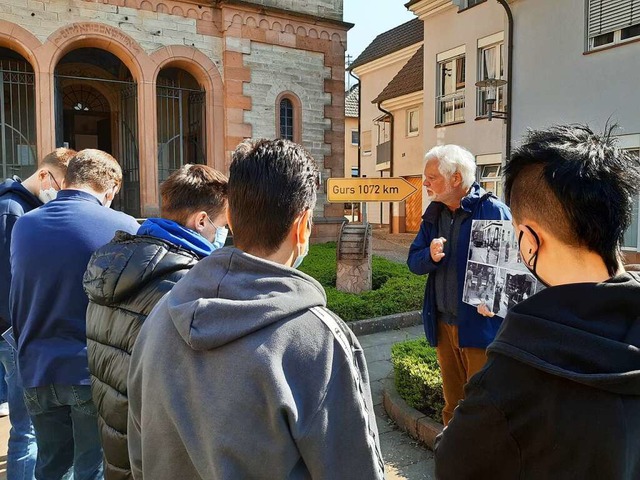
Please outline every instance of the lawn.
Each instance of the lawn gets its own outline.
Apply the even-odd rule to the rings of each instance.
[[[360,294],[351,294],[338,291],[335,287],[336,281],[336,243],[326,243],[311,246],[310,251],[299,269],[315,278],[323,285],[327,294],[327,306],[346,321],[352,321],[417,310],[421,309],[425,286],[426,276],[418,276],[411,273],[406,265],[392,262],[384,258],[374,255],[372,260],[373,272],[372,278],[373,290]]]

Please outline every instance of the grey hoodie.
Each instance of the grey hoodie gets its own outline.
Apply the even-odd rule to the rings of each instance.
[[[129,399],[129,450],[134,478],[155,480],[172,479],[382,479],[384,475],[364,356],[358,341],[343,323],[325,309],[326,299],[323,289],[314,279],[296,270],[257,258],[232,248],[224,248],[199,262],[159,303],[145,322],[133,351],[128,381]]]

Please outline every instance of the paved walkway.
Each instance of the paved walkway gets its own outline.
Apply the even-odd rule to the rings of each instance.
[[[431,451],[419,445],[405,433],[399,430],[386,414],[382,405],[382,380],[392,373],[391,354],[391,346],[395,343],[424,336],[423,326],[417,326],[359,337],[360,342],[364,350],[367,361],[381,444],[381,448],[385,462],[386,480],[431,480],[435,479],[433,455]]]
[[[388,227],[382,228],[374,228],[372,232],[373,234],[373,253],[398,263],[406,263],[407,258],[410,245],[416,237],[416,233],[388,234]]]

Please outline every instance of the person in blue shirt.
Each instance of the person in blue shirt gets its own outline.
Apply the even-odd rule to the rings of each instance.
[[[17,176],[5,180],[0,186],[0,333],[5,332],[11,325],[9,310],[9,295],[11,279],[10,254],[10,244],[13,228],[17,220],[26,213],[54,199],[66,172],[68,163],[76,152],[65,148],[58,148],[44,157],[35,172],[23,181]],[[36,460],[36,444],[32,425],[24,402],[22,385],[19,381],[13,347],[0,336],[0,362],[5,373],[0,380],[4,383],[6,378],[6,390],[11,428],[9,436],[7,459],[7,476],[8,480],[33,479]]]
[[[96,407],[92,401],[87,355],[85,318],[88,301],[82,285],[82,278],[92,253],[112,239],[117,229],[136,234],[139,226],[134,218],[108,208],[122,185],[122,170],[113,156],[99,150],[87,149],[79,152],[71,159],[56,199],[18,219],[14,226],[11,247],[11,284],[9,302],[12,325],[18,349],[18,366],[24,388],[25,402],[35,430],[38,452],[35,472],[38,479],[60,479],[71,470],[75,480],[101,479],[103,475],[102,452],[98,428]]]
[[[428,274],[422,313],[425,331],[429,343],[437,349],[438,362],[441,368],[445,405],[442,414],[445,426],[449,422],[458,403],[464,396],[463,387],[470,378],[486,364],[486,348],[496,335],[501,322],[484,303],[477,308],[463,302],[463,294],[472,224],[472,220],[511,220],[509,208],[492,194],[484,191],[475,181],[476,163],[472,153],[457,145],[434,146],[425,156],[424,185],[431,202],[425,211],[419,232],[410,248],[407,263],[412,272],[419,275]]]
[[[161,218],[149,218],[142,225],[135,236],[119,231],[111,242],[97,250],[92,256],[84,277],[84,287],[89,299],[87,314],[87,344],[93,396],[99,415],[99,423],[105,460],[105,479],[110,480],[132,479],[127,440],[127,417],[128,407],[127,376],[132,351],[139,332],[147,317],[157,303],[198,261],[224,245],[226,239],[227,177],[207,165],[185,165],[172,174],[160,187],[161,201]]]

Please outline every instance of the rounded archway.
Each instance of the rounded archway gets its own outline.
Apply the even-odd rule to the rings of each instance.
[[[159,183],[163,182],[171,173],[187,163],[196,164],[206,164],[207,141],[206,134],[206,92],[189,72],[180,68],[172,67],[166,67],[159,72],[156,84],[157,96],[158,173]]]
[[[108,51],[92,47],[82,47],[68,52],[60,59],[55,69],[55,92],[56,144],[79,150],[86,148],[97,148],[113,155],[120,163],[123,173],[123,185],[119,194],[114,202],[114,207],[135,216],[140,216],[140,168],[138,138],[138,118],[137,85],[128,67],[116,56]]]
[[[0,47],[0,156],[1,172],[5,179],[14,175],[24,178],[32,174],[35,170],[37,165],[36,126],[36,107],[35,76],[33,67],[27,59],[15,51],[4,47]]]

